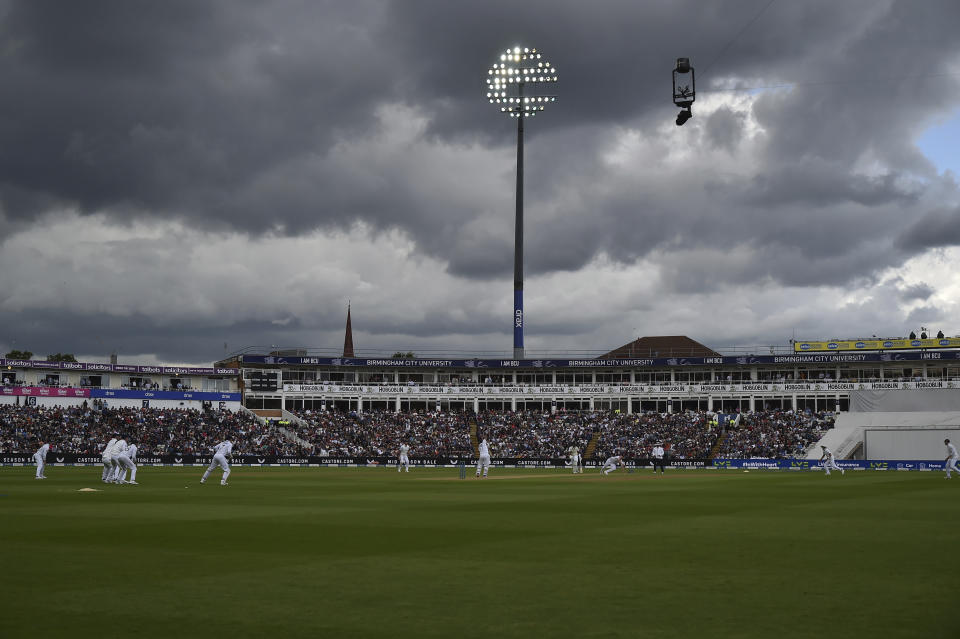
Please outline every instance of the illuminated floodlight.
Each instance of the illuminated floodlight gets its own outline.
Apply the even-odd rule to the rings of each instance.
[[[556,83],[558,79],[556,67],[549,62],[542,59],[542,53],[535,48],[514,46],[499,55],[499,61],[493,64],[487,73],[487,89],[497,94],[503,91],[502,97],[507,97],[507,92],[521,100],[507,100],[511,103],[522,104],[527,97],[532,101],[553,102],[557,97],[540,91],[539,86],[545,83]],[[525,111],[519,107],[504,111],[512,117]],[[528,118],[533,113],[525,113]]]

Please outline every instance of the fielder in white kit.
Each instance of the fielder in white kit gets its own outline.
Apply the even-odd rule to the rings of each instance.
[[[103,468],[102,481],[106,483],[111,478],[114,471],[114,466],[112,452],[113,447],[117,440],[116,438],[112,438],[107,444],[102,453]]]
[[[957,448],[952,444],[950,439],[945,439],[944,442],[948,450],[948,454],[945,460],[946,479],[951,479],[951,470],[960,474],[960,468],[958,468],[957,463],[960,458],[960,454],[958,454]]]
[[[487,477],[488,472],[491,462],[489,447],[485,437],[479,444],[479,457],[477,465],[476,477],[481,477],[481,471],[483,479]]]
[[[822,454],[820,461],[823,466],[825,472],[825,476],[829,476],[831,470],[839,470],[842,475],[845,474],[843,469],[842,469],[836,464],[833,453],[825,446],[821,446]]]
[[[43,443],[37,452],[33,456],[37,468],[36,473],[36,479],[47,479],[44,473],[46,464],[45,463],[46,457],[50,447],[49,443]]]
[[[108,483],[122,483],[119,478],[121,469],[124,467],[121,462],[121,456],[125,456],[125,452],[127,447],[127,442],[122,436],[115,441],[111,450],[111,456],[113,464],[113,469],[112,474],[107,478]]]
[[[400,472],[402,467],[407,472],[409,472],[409,459],[408,455],[411,447],[405,443],[400,445],[399,450],[399,455],[398,472]]]
[[[121,450],[118,446],[118,442],[123,441],[121,437],[121,439],[116,440],[111,450],[112,467],[108,479],[108,483],[116,483],[122,467],[119,461],[119,455],[122,449],[124,451],[126,446],[125,441]]]
[[[126,446],[125,452],[121,456],[119,461],[118,478],[118,483],[125,483],[137,485],[136,477],[137,467],[135,463],[137,449],[136,445],[132,443]],[[125,481],[128,469],[130,472],[130,481]]]
[[[620,465],[624,465],[622,460],[622,456],[619,455],[610,457],[605,461],[601,471],[603,475],[607,475],[615,470]]]
[[[232,471],[227,461],[226,456],[231,454],[233,446],[229,440],[225,440],[219,444],[214,449],[214,456],[208,468],[203,475],[200,483],[205,483],[208,477],[215,467],[219,466],[223,471],[220,485],[227,485],[227,479]]]
[[[578,447],[574,445],[569,448],[568,451],[573,474],[577,474],[582,473],[581,460],[580,452]]]

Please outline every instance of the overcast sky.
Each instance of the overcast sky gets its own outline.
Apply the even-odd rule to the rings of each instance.
[[[121,362],[207,363],[246,346],[297,346],[340,351],[348,300],[352,300],[354,343],[359,353],[406,351],[508,355],[512,348],[513,229],[517,125],[485,100],[486,70],[508,45],[538,47],[557,68],[559,100],[526,125],[526,348],[532,354],[608,351],[640,335],[685,334],[715,348],[789,343],[788,339],[899,336],[924,327],[960,335],[960,189],[958,185],[960,116],[960,4],[955,0],[662,0],[502,2],[394,1],[0,0],[0,347],[99,359],[118,351]],[[698,77],[694,119],[675,127],[670,74],[677,56],[690,57]]]

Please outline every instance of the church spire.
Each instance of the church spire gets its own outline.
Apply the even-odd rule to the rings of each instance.
[[[352,334],[351,315],[351,310],[350,303],[348,300],[348,311],[346,323],[344,346],[342,356],[345,358],[354,358],[354,351]]]

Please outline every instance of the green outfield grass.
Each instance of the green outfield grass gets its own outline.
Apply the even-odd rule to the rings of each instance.
[[[418,469],[406,475],[391,469],[301,469],[235,468],[230,487],[219,487],[219,469],[211,482],[199,485],[200,468],[141,468],[138,486],[102,485],[98,468],[48,468],[48,481],[34,481],[32,468],[0,468],[0,561],[3,573],[0,637],[372,637],[376,636],[477,637],[812,637],[960,637],[960,479],[945,481],[939,472],[847,472],[845,477],[802,472],[674,471],[660,479],[645,472],[574,476],[560,470],[494,470],[491,480],[459,480],[454,469]],[[102,492],[77,492],[86,486]]]

